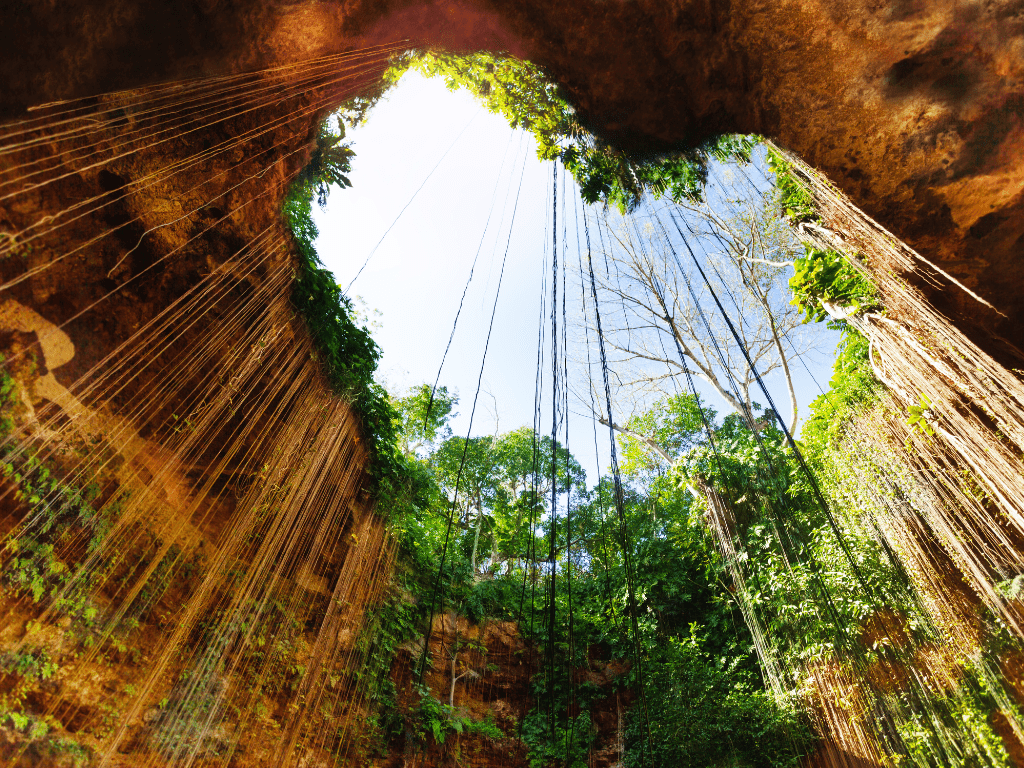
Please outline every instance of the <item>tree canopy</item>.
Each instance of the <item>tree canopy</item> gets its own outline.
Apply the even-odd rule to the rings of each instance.
[[[590,482],[579,463],[566,448],[526,426],[503,434],[443,439],[409,460],[420,463],[433,490],[422,497],[427,504],[406,529],[403,546],[414,560],[433,567],[409,571],[407,586],[427,604],[449,519],[455,524],[441,581],[444,605],[479,621],[489,617],[512,619],[542,648],[554,643],[563,668],[534,678],[534,705],[522,727],[535,765],[562,764],[566,754],[578,754],[565,765],[584,765],[594,723],[588,710],[594,691],[571,684],[574,668],[586,668],[589,649],[602,648],[609,659],[634,659],[641,654],[656,736],[652,754],[638,706],[633,708],[626,734],[628,765],[672,766],[716,764],[742,766],[793,766],[811,742],[806,722],[791,703],[777,701],[766,690],[752,642],[734,599],[720,586],[728,577],[704,521],[702,504],[678,479],[678,470],[665,465],[652,472],[650,445],[622,436],[625,531],[617,524],[611,477]],[[744,441],[745,429],[734,415],[722,421],[692,398],[682,396],[664,401],[629,422],[633,428],[647,432],[663,451],[689,467],[687,456],[707,449],[704,418],[714,424],[717,438]],[[396,399],[401,423],[413,425],[424,388],[416,387]],[[630,583],[636,591],[639,637],[633,636],[626,595]],[[556,625],[547,622],[552,576],[562,585],[554,591]],[[554,573],[546,564],[553,529],[556,533]],[[642,678],[637,666],[622,681],[635,689]],[[576,717],[565,719],[571,696],[582,709]],[[551,704],[562,711],[551,731],[548,716]],[[557,503],[557,525],[552,526],[552,489]],[[453,687],[459,677],[453,664]]]

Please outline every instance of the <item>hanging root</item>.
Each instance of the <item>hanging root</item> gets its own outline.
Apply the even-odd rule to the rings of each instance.
[[[12,659],[50,659],[58,686],[38,682],[0,695],[0,708],[37,721],[0,750],[0,765],[17,765],[44,742],[55,750],[69,738],[107,765],[229,764],[235,756],[287,766],[314,753],[329,761],[359,754],[376,682],[362,673],[370,646],[364,636],[371,612],[389,586],[395,546],[368,493],[371,481],[364,429],[349,404],[333,392],[318,364],[311,337],[289,302],[297,266],[292,244],[280,221],[280,203],[308,154],[310,128],[329,108],[375,84],[397,46],[382,46],[245,75],[183,82],[40,107],[24,120],[0,127],[0,303],[4,361],[0,449],[6,481],[0,488],[0,585],[10,609],[0,623],[0,667]]]

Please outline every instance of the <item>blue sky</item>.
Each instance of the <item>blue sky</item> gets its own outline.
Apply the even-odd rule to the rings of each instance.
[[[393,393],[436,377],[474,257],[476,266],[440,381],[460,393],[459,417],[452,423],[456,433],[465,434],[505,249],[508,255],[472,434],[504,432],[532,422],[542,261],[551,236],[549,219],[551,165],[537,160],[532,138],[510,129],[502,117],[488,113],[466,92],[449,92],[441,81],[410,73],[374,108],[366,124],[348,132],[355,151],[350,189],[332,191],[326,211],[313,210],[320,233],[317,251],[344,288],[359,273],[349,292],[380,313],[374,336],[384,352],[379,377]],[[592,477],[595,468],[593,428],[588,418],[570,418],[570,447]],[[831,355],[823,355],[809,367],[823,387],[830,376]],[[798,383],[798,398],[804,407],[819,391],[802,371]],[[598,432],[602,467],[607,463],[607,432]],[[781,407],[788,402],[780,381],[772,394]],[[518,194],[514,226],[509,227]],[[570,409],[581,413],[584,408],[570,403]]]

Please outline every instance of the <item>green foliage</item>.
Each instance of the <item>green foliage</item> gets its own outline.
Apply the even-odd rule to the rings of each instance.
[[[445,607],[477,621],[533,616],[519,627],[541,648],[552,642],[565,667],[553,676],[541,675],[534,680],[536,706],[521,724],[534,767],[557,764],[584,765],[594,737],[590,713],[599,689],[571,683],[571,668],[587,666],[588,648],[602,648],[608,659],[632,659],[635,649],[626,603],[626,567],[609,478],[588,491],[582,469],[567,450],[526,428],[490,438],[449,438],[409,464],[418,467],[415,512],[396,519],[402,548],[395,592],[406,596],[386,604],[378,630],[380,670],[398,647],[424,626],[448,519],[450,498],[464,449],[468,448],[463,487],[465,516],[459,516],[440,581]],[[697,632],[703,637],[700,650],[710,658],[726,660],[716,680],[729,689],[731,708],[706,728],[708,734],[724,732],[737,717],[751,718],[745,738],[773,745],[792,724],[792,712],[778,708],[764,692],[752,643],[732,598],[721,589],[722,565],[695,506],[671,472],[658,471],[631,446],[627,446],[625,515],[636,592],[641,651],[646,664],[681,675],[663,650]],[[632,428],[648,431],[671,450],[686,453],[706,449],[698,404],[690,398],[669,399],[631,423]],[[551,628],[544,619],[550,573],[532,562],[538,550],[546,554],[553,451],[555,456],[555,482],[560,508],[556,551],[559,586],[556,595],[557,626]],[[447,706],[422,691],[415,713],[419,737],[440,743],[461,725]],[[470,569],[478,505],[483,515],[479,546],[492,562],[489,578],[480,578]],[[746,446],[750,436],[734,416],[717,425],[720,442]],[[415,423],[411,415],[422,411],[423,390],[418,388],[393,402],[400,404],[399,424]],[[398,732],[393,691],[381,691],[378,716],[388,732]],[[662,748],[685,754],[692,733],[669,731]],[[563,624],[571,609],[566,585],[571,578],[574,633],[570,639]],[[640,679],[629,666],[618,683],[635,689]],[[748,459],[736,458],[734,472],[748,477],[751,472],[738,466]],[[715,414],[705,407],[705,416],[715,423]],[[577,709],[567,718],[570,700]]]
[[[69,589],[73,571],[60,555],[65,548],[85,531],[86,552],[92,552],[100,545],[119,513],[118,504],[109,504],[99,513],[95,504],[101,491],[95,485],[82,490],[62,480],[51,467],[41,462],[31,450],[14,452],[9,445],[0,450],[0,476],[13,487],[12,499],[29,507],[34,524],[23,535],[8,539],[4,546],[10,556],[0,581],[37,604],[52,599],[58,613],[76,618],[84,629],[92,626],[99,612],[89,599],[90,588],[100,574],[92,574],[90,583],[80,580]],[[14,427],[11,417],[17,384],[4,368],[0,373],[0,410],[4,415],[0,428],[8,432]]]
[[[363,627],[356,645],[364,660],[363,665],[353,673],[356,679],[365,686],[366,698],[373,706],[376,743],[370,747],[380,754],[386,753],[387,740],[402,730],[402,719],[398,710],[397,691],[389,673],[399,646],[417,635],[422,610],[407,587],[408,575],[400,570],[397,574],[388,595]]]
[[[59,668],[46,649],[37,647],[28,647],[21,650],[7,651],[0,655],[0,722],[6,712],[9,716],[16,729],[29,734],[31,739],[43,738],[48,730],[46,722],[23,712],[27,697],[42,684],[53,680]]]
[[[816,322],[831,319],[820,303],[826,301],[840,307],[863,311],[880,308],[879,293],[864,274],[837,251],[815,249],[805,244],[805,256],[795,261],[793,277],[788,282],[794,295],[791,303],[803,309],[806,322]],[[817,222],[819,218],[810,192],[795,175],[789,162],[778,152],[770,149],[767,154],[768,165],[774,173],[780,199],[780,205],[787,219],[794,225],[804,222]]]
[[[680,395],[661,399],[645,412],[631,416],[625,426],[630,432],[646,436],[671,456],[679,456],[702,442],[704,430],[704,420],[714,422],[717,415],[715,410],[688,395]],[[622,470],[628,474],[648,477],[662,465],[661,460],[653,454],[649,446],[633,438],[623,440]]]
[[[809,416],[802,428],[801,434],[804,453],[813,459],[828,452],[838,445],[848,429],[851,418],[876,401],[881,386],[873,374],[868,360],[869,346],[867,338],[850,329],[842,337],[833,368],[829,389],[811,403]]]
[[[15,711],[8,711],[4,712],[0,707],[0,725],[8,718],[15,731],[19,731],[27,736],[28,741],[33,742],[43,739],[50,732],[50,725],[46,720],[39,718],[34,715]]]
[[[629,438],[624,454],[635,458],[631,465],[653,490],[668,480],[713,487],[726,502],[738,569],[745,574],[744,595],[770,641],[766,653],[781,664],[781,686],[792,696],[803,688],[802,677],[809,664],[838,665],[858,682],[859,692],[884,715],[896,765],[1007,765],[1005,749],[989,720],[998,708],[997,699],[965,668],[962,683],[954,688],[917,690],[906,684],[891,692],[876,690],[864,671],[880,660],[902,670],[917,664],[915,653],[920,644],[934,642],[934,630],[901,569],[892,560],[870,523],[872,511],[837,479],[847,458],[840,452],[852,417],[874,401],[878,385],[869,372],[867,340],[850,332],[845,337],[830,391],[815,402],[803,433],[804,454],[832,507],[822,508],[808,478],[774,424],[761,429],[756,437],[734,414],[714,425],[714,447],[700,434],[684,403],[664,402],[631,423],[634,431],[655,436],[677,456],[673,470],[662,475],[651,470],[658,462],[642,460],[643,442]],[[647,663],[653,747],[648,749],[646,727],[634,709],[628,732],[630,750],[626,765],[702,766],[793,765],[812,745],[806,728],[785,696],[779,702],[766,694],[734,648],[719,649],[724,633],[706,626],[695,632],[701,642],[677,636],[658,642]],[[887,638],[864,640],[864,627],[883,607],[906,631],[906,648]],[[930,404],[925,398],[910,410],[910,422],[923,430]],[[689,519],[699,520],[704,502],[693,501]],[[639,547],[635,557],[642,580],[644,558]],[[660,514],[668,515],[671,504],[665,503]]]
[[[302,616],[326,611],[326,598],[289,598],[251,599],[231,613],[233,620],[230,632],[223,629],[227,608],[210,611],[196,627],[196,647],[204,649],[181,674],[170,695],[166,709],[178,720],[198,729],[211,712],[224,706],[220,694],[227,683],[224,667],[225,654],[230,651],[231,665],[238,669],[260,670],[258,675],[240,676],[235,684],[244,695],[227,700],[238,718],[244,713],[236,702],[246,702],[248,706],[264,697],[272,700],[295,691],[305,672],[305,666],[298,660],[309,654]]]
[[[523,725],[522,739],[529,749],[528,760],[530,768],[549,768],[554,765],[563,768],[587,768],[589,754],[595,735],[590,715],[585,711],[580,713],[577,717],[555,724],[553,732],[542,709],[534,709],[527,717]]]
[[[834,534],[828,511],[819,504],[810,482],[775,425],[762,429],[757,437],[737,421],[730,425],[728,416],[717,434],[715,451],[706,446],[691,451],[679,469],[688,476],[700,476],[723,496],[734,517],[739,548],[745,563],[757,564],[747,586],[748,599],[761,615],[779,653],[793,663],[859,653],[855,642],[859,626],[881,602],[906,615],[916,615],[916,606],[906,593],[903,574],[892,567],[879,544],[862,530],[846,530],[842,543]],[[822,604],[831,608],[823,613]]]
[[[472,621],[479,624],[489,619],[514,620],[518,617],[517,607],[521,591],[521,583],[508,578],[481,579],[468,584],[461,592],[463,596],[459,611]]]
[[[414,732],[420,741],[424,741],[429,736],[438,744],[443,744],[451,723],[449,713],[451,708],[431,696],[428,690],[422,688],[418,691],[420,699],[413,716]]]
[[[94,754],[91,748],[70,738],[52,738],[46,744],[46,755],[54,760],[54,764],[65,766],[69,768],[86,768],[93,764]]]
[[[850,264],[848,260],[836,251],[822,251],[805,246],[806,252],[804,257],[795,260],[794,273],[789,282],[794,297],[791,303],[803,309],[806,322],[817,322],[831,319],[822,306],[822,302],[828,302],[843,308],[851,308],[855,311],[864,311],[879,308],[878,292],[860,271]]]
[[[803,754],[811,740],[791,707],[779,707],[764,690],[752,642],[731,596],[721,588],[723,568],[694,500],[679,485],[675,473],[659,468],[644,445],[627,437],[624,448],[626,540],[621,539],[610,480],[574,497],[567,519],[563,507],[557,548],[559,588],[555,597],[558,622],[553,628],[544,620],[550,574],[523,563],[537,585],[525,593],[512,588],[513,612],[524,597],[523,615],[535,616],[524,629],[541,649],[552,643],[565,668],[534,679],[536,705],[522,724],[532,766],[585,765],[593,736],[589,714],[598,691],[571,682],[571,669],[589,667],[588,649],[602,649],[603,658],[623,660],[635,659],[636,647],[628,609],[625,546],[630,547],[631,579],[636,596],[640,653],[649,672],[646,690],[669,689],[671,681],[712,680],[731,696],[728,709],[715,710],[711,694],[701,720],[681,730],[668,715],[657,723],[662,764],[669,765],[682,754],[698,760],[704,745],[745,724],[739,735],[752,754],[759,745],[789,744],[790,732],[803,739],[778,756],[780,766],[785,756]],[[711,461],[698,406],[694,398],[669,398],[629,423],[636,432],[653,435],[670,452],[701,453],[701,460]],[[719,449],[750,452],[750,435],[735,416],[716,424]],[[754,476],[749,456],[736,456],[730,471],[748,481]],[[499,595],[501,582],[522,583],[523,573],[517,568],[493,578],[491,589]],[[697,655],[667,650],[688,642],[695,632],[703,638]],[[618,683],[636,691],[641,681],[636,667],[629,666]],[[640,741],[630,743],[630,761],[640,761]],[[571,610],[573,625],[571,637],[565,625]],[[705,416],[715,424],[715,413],[705,407]],[[781,435],[771,435],[779,455]],[[568,719],[571,700],[579,715]],[[571,603],[566,585],[571,580]]]
[[[412,714],[411,721],[414,733],[421,744],[430,738],[437,744],[444,744],[450,733],[476,735],[491,739],[501,739],[505,737],[504,732],[497,726],[492,717],[481,720],[476,720],[448,705],[434,698],[424,686],[417,686],[419,701]]]
[[[695,437],[667,477],[715,487],[730,511],[737,566],[745,575],[744,595],[770,641],[766,653],[780,663],[783,676],[777,681],[789,695],[776,698],[765,693],[754,668],[744,663],[742,646],[721,643],[729,634],[706,624],[685,637],[678,633],[655,644],[646,664],[652,745],[648,746],[646,726],[635,709],[629,727],[627,765],[701,766],[792,765],[813,746],[806,726],[789,699],[803,688],[802,675],[808,664],[839,665],[860,682],[860,693],[886,714],[887,727],[898,732],[908,765],[1005,765],[1005,750],[987,720],[997,708],[996,698],[985,693],[983,683],[967,675],[959,689],[914,691],[906,688],[890,693],[877,692],[861,674],[878,660],[904,668],[915,663],[914,651],[921,642],[934,642],[930,623],[907,584],[906,574],[891,562],[872,529],[859,522],[860,508],[836,504],[833,509],[843,537],[840,541],[798,463],[775,426],[762,427],[756,437],[734,414],[714,425],[715,447]],[[833,482],[836,416],[823,413],[830,401],[820,399],[809,430],[805,430],[806,455],[826,495],[841,491]],[[851,413],[858,397],[871,398],[870,384],[860,380],[866,349],[848,349],[840,361],[854,372],[842,380],[846,389],[832,391],[836,404]],[[882,607],[901,619],[909,645],[904,649],[886,639],[867,643],[863,638],[864,623]],[[668,408],[662,402],[660,412],[642,422],[653,430],[672,421],[682,407]],[[699,499],[691,501],[690,520],[698,521],[705,504]],[[679,420],[682,436],[691,435],[692,423]],[[849,347],[862,341],[859,336],[848,336]],[[649,474],[651,488],[664,480]],[[963,739],[965,723],[972,738]]]
[[[795,224],[805,221],[817,221],[817,214],[812,195],[808,189],[797,179],[785,157],[773,150],[769,150],[767,154],[767,160],[769,167],[775,175],[777,188],[780,195],[780,204],[787,218]]]
[[[795,768],[813,743],[807,722],[793,705],[780,706],[760,687],[756,675],[740,670],[735,657],[713,655],[705,652],[701,638],[691,637],[669,639],[663,647],[660,660],[648,666],[648,694],[647,701],[652,739],[648,746],[646,724],[639,706],[632,707],[625,735],[627,747],[625,766],[631,768]]]
[[[452,499],[458,486],[460,497],[454,501],[458,507],[472,506],[480,510],[485,506],[491,507],[495,490],[495,456],[492,437],[476,437],[472,438],[452,437],[442,443],[431,458],[435,478]]]
[[[928,422],[927,418],[931,408],[931,401],[926,395],[920,394],[918,405],[908,406],[908,415],[907,424],[912,427],[917,429],[925,435],[932,436],[936,435],[935,431]]]
[[[585,471],[565,447],[546,436],[536,435],[530,428],[521,428],[497,437],[450,438],[439,445],[429,460],[437,484],[449,502],[454,504],[460,527],[467,533],[459,544],[473,567],[489,558],[489,571],[494,574],[510,560],[518,562],[527,557],[536,543],[531,537],[550,501],[553,477],[556,495],[585,492]],[[454,496],[457,480],[460,494]],[[474,559],[474,550],[482,557]]]
[[[0,705],[0,729],[6,730],[5,739],[5,746],[10,754],[22,753],[21,761],[34,765],[61,766],[68,768],[88,768],[93,762],[94,754],[91,748],[71,738],[57,735],[53,732],[62,730],[59,722],[51,716],[41,717],[25,712],[7,709]],[[11,731],[15,732],[12,744]]]
[[[912,711],[897,724],[899,734],[908,755],[904,764],[948,768],[972,768],[976,766],[994,766],[1000,768],[1010,768],[1014,765],[1001,738],[992,727],[990,713],[999,708],[982,687],[969,684],[976,681],[973,670],[967,669],[968,684],[965,691],[937,692],[930,703],[930,712]],[[955,751],[944,750],[937,742],[940,738],[961,746]],[[962,738],[965,733],[970,735],[968,739]]]
[[[0,439],[5,439],[10,435],[14,427],[14,407],[17,402],[17,383],[4,368],[0,372]],[[0,354],[0,365],[4,364],[4,357]]]
[[[412,55],[388,74],[395,82],[407,68],[413,68],[425,75],[444,77],[449,90],[466,89],[482,100],[491,112],[503,115],[512,127],[528,129],[536,140],[538,157],[543,160],[560,160],[579,185],[583,197],[589,204],[603,200],[623,211],[635,208],[646,192],[676,200],[702,199],[709,158],[747,162],[757,141],[754,137],[729,135],[720,137],[695,150],[674,153],[666,157],[641,157],[625,152],[596,135],[582,123],[564,92],[537,65],[502,54],[480,53],[461,55],[422,51]]]
[[[708,161],[712,159],[744,163],[749,162],[751,154],[758,141],[755,136],[723,135],[695,149],[665,157],[646,158],[634,157],[592,136],[589,143],[573,144],[562,150],[558,156],[574,177],[586,202],[595,203],[601,200],[623,212],[635,209],[646,192],[658,199],[665,197],[677,202],[702,200],[708,172]]]
[[[832,320],[822,306],[823,301],[858,312],[881,310],[880,297],[876,287],[842,255],[832,250],[818,250],[805,245],[805,256],[795,261],[794,274],[789,283],[793,293],[792,303],[803,310],[806,322],[829,321],[829,326],[842,332],[829,390],[812,403],[810,416],[803,426],[802,435],[807,452],[812,458],[823,455],[838,444],[851,418],[876,400],[879,390],[868,359],[869,342],[847,322]],[[778,152],[768,150],[768,164],[774,173],[782,207],[790,223],[817,222],[818,217],[811,194],[795,175],[788,161]]]
[[[420,448],[431,448],[437,440],[446,440],[451,437],[451,431],[446,422],[458,415],[452,411],[458,403],[458,395],[450,392],[446,386],[438,387],[436,391],[429,385],[425,383],[410,389],[406,395],[400,398],[391,398],[397,417],[397,431],[403,446],[403,454],[412,455]]]
[[[367,329],[358,327],[353,319],[353,307],[330,271],[323,267],[315,248],[318,232],[311,213],[313,195],[325,204],[327,191],[332,184],[348,185],[347,173],[352,151],[339,143],[341,138],[321,128],[317,146],[310,163],[300,175],[284,200],[283,217],[295,240],[299,263],[292,290],[292,304],[306,324],[314,343],[318,361],[335,393],[347,400],[360,419],[372,456],[371,472],[375,483],[374,491],[383,502],[378,507],[383,512],[389,511],[405,491],[407,465],[397,447],[397,415],[386,392],[373,378],[381,353]]]
[[[38,648],[18,651],[10,651],[0,654],[0,670],[7,674],[11,674],[21,678],[38,681],[44,681],[52,678],[58,668],[45,649]]]

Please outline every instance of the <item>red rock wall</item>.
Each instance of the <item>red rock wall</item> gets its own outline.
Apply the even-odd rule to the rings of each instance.
[[[489,620],[479,625],[450,613],[435,618],[429,645],[433,664],[427,666],[422,683],[432,696],[445,704],[452,700],[457,715],[479,721],[490,717],[507,736],[503,739],[492,739],[477,735],[449,733],[442,745],[429,736],[423,741],[416,740],[409,725],[419,702],[416,671],[423,645],[414,641],[399,650],[391,671],[397,690],[398,711],[407,724],[404,734],[393,739],[380,768],[420,768],[448,766],[522,768],[528,766],[528,747],[519,739],[522,720],[537,704],[531,694],[531,678],[541,671],[543,651],[524,639],[515,621]],[[588,768],[611,768],[622,763],[623,754],[622,734],[634,696],[630,690],[619,688],[619,678],[630,669],[626,663],[602,658],[599,648],[591,646],[586,669],[576,670],[576,685],[588,683],[601,693],[595,696],[591,712],[594,734],[581,734],[582,739],[594,737],[588,760]],[[451,684],[453,672],[457,680],[454,691]]]

